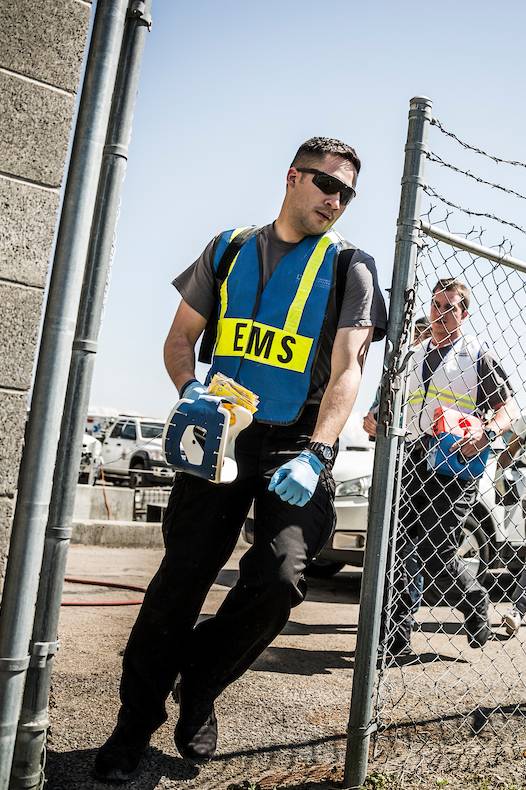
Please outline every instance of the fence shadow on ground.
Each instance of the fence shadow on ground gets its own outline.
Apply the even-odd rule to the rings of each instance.
[[[51,750],[47,752],[46,775],[46,790],[101,790],[105,787],[116,787],[114,783],[108,783],[97,780],[91,775],[97,749],[78,749],[67,752],[55,752]],[[141,765],[140,778],[140,790],[153,790],[160,786],[161,779],[188,781],[196,777],[199,772],[199,768],[185,760],[168,755],[154,747],[150,747],[147,752]]]
[[[351,660],[354,656],[354,651],[336,651],[303,649],[299,648],[270,647],[258,658],[251,668],[254,671],[270,672],[299,675],[305,675],[330,674],[333,669],[349,669],[352,664]]]

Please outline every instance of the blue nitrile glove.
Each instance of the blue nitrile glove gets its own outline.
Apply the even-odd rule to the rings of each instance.
[[[185,383],[180,393],[180,398],[188,399],[195,402],[200,396],[206,393],[207,387],[199,382],[196,378]]]
[[[273,491],[285,502],[302,507],[309,501],[315,491],[320,473],[325,467],[315,454],[305,449],[300,455],[278,468],[272,477],[269,486],[269,491]]]

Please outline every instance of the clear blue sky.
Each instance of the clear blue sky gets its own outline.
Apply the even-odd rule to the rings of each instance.
[[[336,227],[340,232],[375,257],[382,287],[390,286],[409,98],[417,94],[432,97],[436,116],[462,137],[507,158],[525,159],[524,60],[526,5],[514,0],[499,7],[492,2],[373,2],[290,0],[255,2],[202,0],[198,3],[153,0],[154,27],[147,41],[127,176],[124,189],[110,289],[103,324],[90,404],[164,417],[177,397],[162,363],[162,345],[179,300],[170,279],[189,265],[215,233],[232,226],[269,223],[277,215],[284,191],[285,174],[293,154],[303,140],[314,135],[336,136],[355,146],[363,162],[358,196]],[[524,201],[507,202],[493,191],[475,192],[472,186],[440,170],[432,181],[450,197],[483,210],[499,211],[523,225]],[[435,147],[455,163],[526,191],[526,172],[487,166],[486,162],[438,139]],[[376,388],[384,346],[377,343],[369,358],[357,409],[364,412]],[[525,257],[526,245],[518,234],[514,254]],[[503,232],[495,228],[491,243],[499,242]]]

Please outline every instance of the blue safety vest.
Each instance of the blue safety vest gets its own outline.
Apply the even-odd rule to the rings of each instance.
[[[256,236],[252,236],[243,244],[230,266],[228,274],[221,285],[217,326],[217,336],[212,364],[207,383],[216,372],[222,372],[258,395],[260,400],[256,418],[260,422],[276,424],[292,424],[298,417],[309,394],[313,367],[323,329],[331,292],[335,280],[337,256],[345,242],[334,230],[322,235],[306,237],[281,259],[266,285],[262,288]],[[214,265],[216,271],[227,245],[242,228],[222,234],[216,246]]]

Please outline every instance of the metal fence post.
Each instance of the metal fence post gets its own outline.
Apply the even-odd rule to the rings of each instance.
[[[29,418],[26,428],[25,446],[19,473],[18,490],[0,617],[0,790],[7,790],[10,775],[18,721],[29,659],[28,650],[32,630],[48,510],[75,323],[94,207],[102,156],[125,21],[127,0],[99,0],[97,7],[68,174],[49,290]]]
[[[389,534],[395,479],[397,450],[399,445],[403,389],[396,380],[400,358],[407,349],[410,339],[404,328],[406,321],[406,304],[415,280],[415,271],[420,224],[419,217],[421,191],[428,131],[431,118],[431,101],[425,97],[414,97],[410,103],[409,120],[397,231],[381,398],[379,428],[376,441],[374,470],[370,498],[366,553],[362,583],[357,641],[343,786],[355,790],[361,787],[366,779],[370,736],[375,727],[371,721],[388,549]],[[381,430],[385,420],[389,428]]]
[[[42,762],[48,725],[48,703],[54,655],[58,646],[57,639],[58,624],[78,475],[78,469],[87,412],[99,331],[112,256],[114,235],[120,203],[121,188],[125,176],[141,62],[147,32],[150,27],[151,0],[131,0],[121,51],[103,159],[73,347],[68,384],[53,484],[32,640],[32,658],[27,677],[11,777],[10,790],[41,788],[43,777]]]

